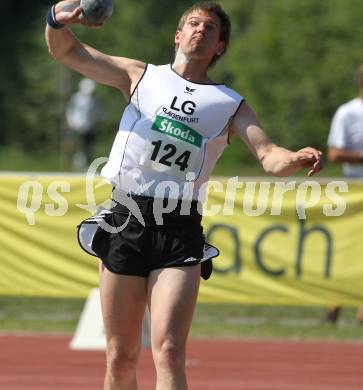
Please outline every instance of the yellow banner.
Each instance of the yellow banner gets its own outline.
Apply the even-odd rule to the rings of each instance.
[[[363,278],[363,183],[338,180],[321,183],[314,180],[299,182],[292,179],[288,182],[234,178],[213,181],[210,185],[203,223],[207,241],[218,247],[221,253],[214,261],[214,273],[207,282],[201,282],[200,302],[219,302],[253,304],[332,305],[358,306],[363,304],[362,282]],[[29,175],[20,176],[2,175],[0,179],[0,295],[50,296],[57,297],[86,297],[91,289],[98,284],[98,260],[86,254],[79,247],[76,234],[76,226],[82,220],[90,216],[101,203],[109,198],[111,188],[99,178],[91,183],[81,176]]]

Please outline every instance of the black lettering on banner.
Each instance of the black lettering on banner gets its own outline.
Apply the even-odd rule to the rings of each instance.
[[[188,167],[188,163],[191,153],[190,151],[184,151],[181,155],[176,158],[174,162],[169,160],[177,153],[177,149],[175,145],[171,144],[167,144],[163,146],[163,150],[167,152],[167,153],[160,157],[161,158],[157,161],[157,158],[162,144],[162,140],[152,142],[154,149],[150,158],[153,161],[155,161],[167,166],[171,167],[173,163],[178,166],[183,173]]]
[[[298,280],[303,275],[303,255],[304,243],[307,236],[314,232],[319,232],[326,241],[327,246],[326,250],[322,254],[325,258],[325,262],[323,276],[330,279],[332,271],[332,256],[333,238],[329,230],[324,227],[319,225],[315,225],[308,229],[305,226],[306,221],[299,219],[300,229],[298,237],[296,258],[295,259],[295,275]],[[223,230],[229,234],[232,239],[232,256],[233,262],[231,266],[224,268],[217,268],[218,261],[214,262],[213,267],[216,273],[222,274],[233,273],[239,274],[242,268],[241,243],[237,228],[233,226],[224,224],[211,224],[206,233],[206,241],[212,243],[212,236],[217,232]],[[273,269],[266,264],[266,260],[262,254],[262,247],[263,243],[272,233],[277,232],[288,234],[289,230],[287,226],[283,225],[272,225],[263,230],[257,237],[254,246],[254,255],[256,264],[261,271],[270,276],[275,277],[283,277],[286,273],[287,269],[282,267]]]
[[[305,220],[300,220],[299,218],[300,228],[298,246],[297,251],[297,255],[295,265],[296,273],[296,277],[300,278],[302,271],[303,244],[308,235],[314,232],[320,232],[326,240],[327,246],[325,260],[324,278],[331,278],[332,250],[332,244],[333,240],[330,232],[325,228],[321,226],[317,225],[313,226],[307,230],[305,227]]]
[[[267,228],[260,233],[255,242],[254,246],[255,260],[258,267],[264,272],[269,275],[278,277],[279,276],[283,276],[285,273],[285,269],[277,269],[273,270],[266,265],[262,256],[261,249],[261,245],[267,236],[274,231],[280,231],[286,233],[289,231],[285,226],[281,225],[275,225]]]
[[[331,278],[332,250],[332,242],[333,240],[330,232],[322,226],[316,225],[307,230],[305,227],[305,220],[299,220],[300,228],[297,245],[297,252],[295,260],[295,274],[296,278],[300,278],[303,272],[302,270],[303,248],[304,242],[308,235],[314,232],[320,232],[326,239],[327,245],[327,249],[325,253],[325,259],[324,278]],[[257,266],[265,273],[272,276],[279,277],[285,275],[286,270],[282,268],[280,269],[272,269],[267,266],[261,252],[261,246],[263,242],[272,232],[277,231],[288,233],[288,228],[283,225],[273,225],[262,231],[256,239],[254,247],[255,259]]]
[[[181,110],[184,114],[188,115],[192,115],[195,111],[196,105],[193,101],[184,101],[179,109],[176,104],[177,102],[177,96],[175,96],[172,101],[170,108],[176,111],[180,111]]]
[[[213,263],[213,270],[217,273],[222,274],[226,274],[232,272],[239,274],[241,271],[242,265],[242,261],[240,253],[241,243],[238,234],[238,229],[232,226],[224,224],[212,224],[209,228],[206,234],[206,241],[212,243],[212,235],[218,231],[223,230],[227,231],[230,236],[231,236],[233,244],[234,251],[233,252],[233,262],[231,266],[223,269],[216,266],[217,261]]]

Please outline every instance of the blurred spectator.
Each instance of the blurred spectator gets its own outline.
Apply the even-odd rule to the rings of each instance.
[[[69,129],[77,136],[81,147],[73,154],[73,165],[80,169],[84,169],[89,165],[91,158],[91,149],[94,138],[95,127],[99,114],[98,104],[95,97],[93,95],[97,84],[92,80],[83,77],[79,84],[79,89],[70,99],[66,107],[66,118]]]
[[[357,74],[357,79],[359,96],[339,107],[334,116],[332,122],[328,142],[328,160],[332,163],[342,163],[344,176],[350,178],[354,177],[356,178],[361,177],[363,181],[363,63],[358,67]],[[341,307],[336,306],[329,309],[324,321],[335,323],[339,318],[341,311]],[[358,308],[357,319],[363,325],[363,307]]]
[[[359,96],[339,107],[334,116],[328,140],[328,158],[331,163],[343,163],[343,172],[346,177],[363,177],[363,64],[358,67],[357,77],[359,90]]]

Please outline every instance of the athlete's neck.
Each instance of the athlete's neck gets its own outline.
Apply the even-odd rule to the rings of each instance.
[[[173,64],[172,65],[172,69],[182,77],[193,82],[206,83],[211,83],[211,81],[208,77],[208,65],[205,61],[193,60],[187,58],[182,52],[178,50]]]

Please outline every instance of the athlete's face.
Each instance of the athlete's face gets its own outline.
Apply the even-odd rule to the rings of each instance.
[[[220,33],[221,23],[217,15],[207,13],[201,10],[197,10],[192,12],[188,15],[184,24],[181,30],[177,30],[175,37],[175,43],[182,52],[189,57],[202,58],[208,58],[212,59],[215,55],[219,55],[223,53],[226,44],[220,40]]]

